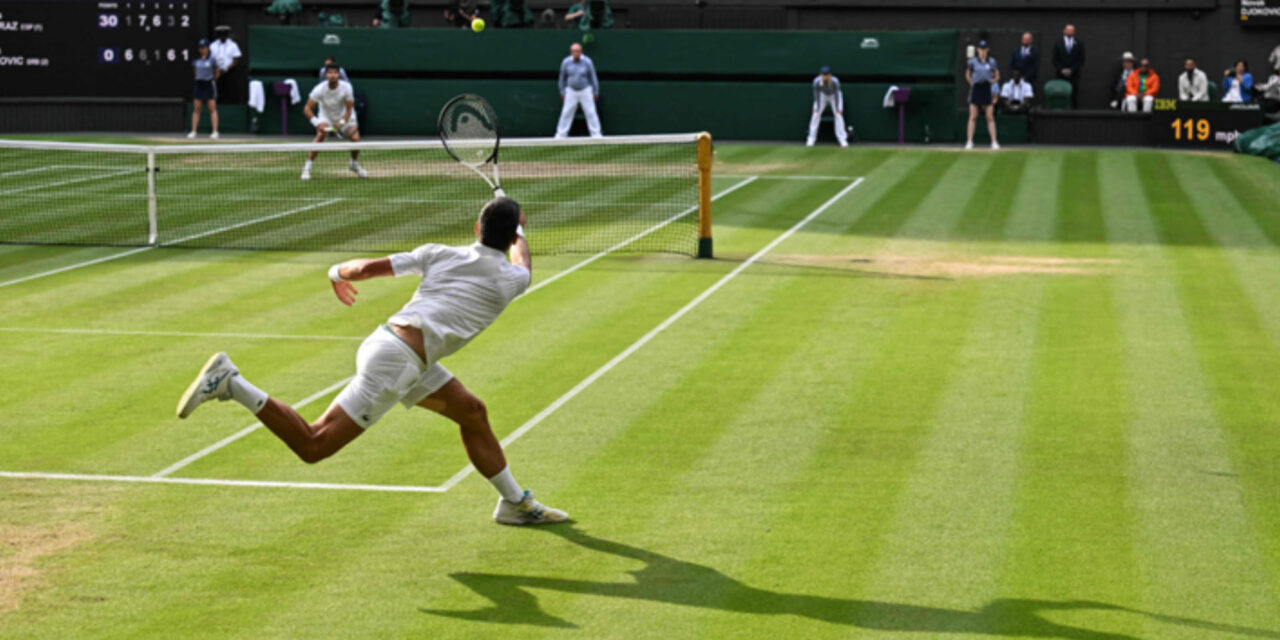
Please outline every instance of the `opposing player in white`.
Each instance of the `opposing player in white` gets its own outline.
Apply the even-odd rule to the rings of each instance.
[[[366,338],[356,353],[357,374],[315,424],[306,422],[293,408],[249,383],[224,352],[211,357],[177,404],[178,417],[187,418],[202,402],[233,399],[249,410],[304,461],[312,464],[332,455],[368,429],[398,402],[409,408],[416,405],[439,413],[459,424],[463,444],[474,467],[490,481],[500,495],[493,519],[502,524],[537,524],[567,521],[567,513],[538,503],[530,490],[522,490],[513,478],[500,445],[490,427],[485,405],[440,364],[440,360],[461,349],[492,323],[511,301],[528,289],[531,279],[531,259],[523,228],[526,220],[516,201],[501,196],[485,205],[475,228],[480,242],[461,247],[426,244],[412,251],[378,259],[353,259],[333,266],[328,273],[335,293],[344,304],[353,305],[357,293],[351,282],[375,277],[413,275],[422,279],[411,300]]]
[[[340,79],[340,68],[334,63],[325,66],[325,80],[317,85],[310,93],[303,112],[317,131],[314,142],[323,142],[331,131],[336,133],[356,143],[360,140],[354,107],[354,92],[351,84]],[[359,150],[352,150],[348,169],[362,178],[367,178],[368,174],[358,163]],[[310,180],[310,172],[318,151],[310,151],[301,175],[301,180]]]
[[[848,147],[848,132],[843,115],[843,96],[839,79],[833,76],[829,67],[824,66],[820,69],[820,73],[813,81],[813,99],[812,112],[806,144],[812,147],[815,143],[822,114],[829,105],[834,115],[834,124],[835,134],[841,147]]]

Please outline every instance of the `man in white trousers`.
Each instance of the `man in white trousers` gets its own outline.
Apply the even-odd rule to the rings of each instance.
[[[839,80],[832,75],[830,67],[824,66],[820,68],[820,73],[813,81],[813,105],[806,146],[814,146],[822,114],[829,104],[834,114],[834,123],[835,133],[841,147],[848,147],[848,134],[843,114],[843,97]]]
[[[583,55],[581,44],[573,43],[570,49],[570,55],[563,59],[560,69],[558,84],[563,103],[555,138],[567,137],[578,107],[580,104],[587,120],[590,136],[594,138],[602,137],[601,127],[595,103],[599,98],[599,84],[594,66],[590,58]]]

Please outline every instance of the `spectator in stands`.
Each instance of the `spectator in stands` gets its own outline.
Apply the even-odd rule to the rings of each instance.
[[[491,0],[490,7],[490,25],[502,28],[522,28],[530,26],[534,23],[534,16],[527,4],[526,0]]]
[[[211,55],[218,69],[218,93],[224,103],[237,104],[242,102],[240,85],[248,82],[242,80],[239,71],[239,62],[242,57],[242,52],[238,45],[231,37],[231,30],[229,26],[219,25],[214,29],[215,39],[210,45]]]
[[[1246,103],[1252,101],[1253,76],[1248,71],[1248,66],[1246,60],[1238,60],[1233,67],[1226,70],[1223,85],[1223,95],[1222,102],[1233,103]]]
[[[446,8],[444,12],[444,16],[454,27],[469,28],[472,22],[478,15],[478,9],[476,8],[474,0],[452,0]]]
[[[985,39],[977,44],[977,56],[968,60],[965,77],[971,86],[969,97],[969,118],[967,131],[968,135],[965,150],[972,149],[977,117],[980,111],[985,114],[992,150],[1000,149],[997,139],[994,107],[999,95],[997,91],[993,91],[993,85],[998,86],[999,77],[998,64],[989,57],[989,44]]]
[[[613,27],[613,14],[607,0],[589,0],[576,2],[571,5],[564,19],[572,24],[575,20],[578,28],[585,31],[595,28],[607,29]],[[603,14],[596,16],[592,5]]]
[[[1040,52],[1033,42],[1033,35],[1029,32],[1022,34],[1021,45],[1014,50],[1011,56],[1009,67],[1011,77],[1014,71],[1019,71],[1024,82],[1030,85],[1035,85],[1038,75],[1038,70],[1040,59]]]
[[[1159,77],[1151,67],[1149,59],[1143,58],[1137,70],[1129,75],[1126,87],[1126,94],[1123,111],[1134,112],[1138,111],[1138,104],[1141,103],[1143,112],[1149,112],[1153,110],[1155,97],[1159,90]]]
[[[1209,94],[1207,74],[1197,68],[1195,60],[1191,58],[1187,58],[1184,64],[1185,70],[1179,77],[1178,85],[1179,89],[1179,100],[1195,102],[1209,102]]]
[[[377,26],[384,28],[393,28],[406,27],[410,26],[411,18],[408,0],[384,0],[380,3],[381,13],[381,17]]]
[[[332,65],[338,67],[341,82],[350,82],[344,68],[339,65],[334,57],[329,56],[324,59],[323,66],[319,69],[318,78],[320,80],[326,80],[326,69]]]
[[[1122,109],[1127,90],[1127,84],[1129,75],[1133,73],[1136,59],[1133,53],[1125,51],[1121,58],[1121,66],[1112,85],[1113,87],[1113,98],[1110,104],[1111,109]]]
[[[599,84],[592,60],[583,55],[581,43],[571,44],[570,55],[562,60],[559,75],[559,89],[563,104],[555,138],[567,138],[579,105],[582,107],[591,137],[596,138],[602,137],[601,126],[596,109],[595,102],[599,100]]]
[[[1012,79],[1004,84],[1000,94],[1003,99],[1003,107],[1006,112],[1013,113],[1024,113],[1030,108],[1034,93],[1032,86],[1024,78],[1021,69],[1015,67],[1012,71]]]
[[[214,83],[219,72],[214,61],[211,56],[208,39],[201,39],[198,43],[199,57],[192,63],[194,68],[193,109],[190,131],[186,138],[196,138],[201,114],[202,102],[206,103],[209,111],[212,130],[210,138],[216,140],[219,136],[219,121],[216,104],[217,91]]]
[[[1066,80],[1072,85],[1071,105],[1074,110],[1078,105],[1079,82],[1082,68],[1085,61],[1085,51],[1083,43],[1075,37],[1076,31],[1074,25],[1068,24],[1064,27],[1062,38],[1054,45],[1052,62],[1058,77]]]

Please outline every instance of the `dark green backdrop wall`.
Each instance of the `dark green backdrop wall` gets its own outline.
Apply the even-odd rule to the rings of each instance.
[[[927,125],[934,140],[955,140],[955,95],[956,35],[955,31],[869,32],[619,31],[600,32],[587,47],[601,77],[600,114],[607,134],[625,134],[707,130],[720,139],[774,140],[804,138],[812,95],[809,82],[820,65],[831,65],[844,84],[846,115],[862,140],[892,140],[897,138],[897,110],[882,108],[885,91],[892,82],[914,88],[908,111],[907,138],[921,140]],[[432,135],[436,110],[451,96],[470,91],[487,97],[499,113],[505,136],[543,136],[552,134],[561,104],[555,83],[559,62],[579,33],[559,31],[490,30],[478,35],[460,30],[411,29],[397,30],[255,27],[250,30],[252,76],[268,83],[268,109],[261,119],[264,133],[279,132],[278,105],[269,84],[285,77],[296,77],[304,94],[316,83],[317,69],[325,56],[337,56],[358,90],[367,95],[368,111],[362,126],[369,135]],[[307,129],[299,104],[291,110],[290,126],[300,131]]]

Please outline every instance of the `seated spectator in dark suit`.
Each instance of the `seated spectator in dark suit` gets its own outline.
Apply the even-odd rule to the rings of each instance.
[[[473,19],[478,16],[478,9],[476,8],[474,0],[452,0],[444,12],[445,19],[449,21],[452,26],[463,28],[469,28]]]
[[[1134,70],[1136,60],[1134,54],[1130,52],[1124,52],[1121,59],[1121,66],[1117,73],[1113,84],[1113,96],[1110,106],[1113,110],[1122,108],[1124,99],[1126,95],[1128,78]]]
[[[1004,111],[1010,113],[1024,113],[1030,108],[1034,93],[1033,87],[1025,80],[1020,69],[1014,68],[1012,72],[1012,79],[1004,84],[1000,91]]]
[[[1247,103],[1252,101],[1253,76],[1248,71],[1247,61],[1238,60],[1234,66],[1226,70],[1223,85],[1223,93],[1222,102],[1231,103]]]
[[[1209,102],[1209,87],[1207,75],[1202,70],[1198,69],[1193,58],[1188,58],[1184,63],[1185,71],[1179,77],[1178,85],[1179,89],[1179,100],[1193,102]]]
[[[1025,82],[1034,86],[1037,80],[1040,57],[1039,49],[1033,44],[1033,35],[1029,32],[1022,34],[1021,45],[1015,48],[1011,56],[1009,66],[1011,74],[1015,70],[1020,71]]]

